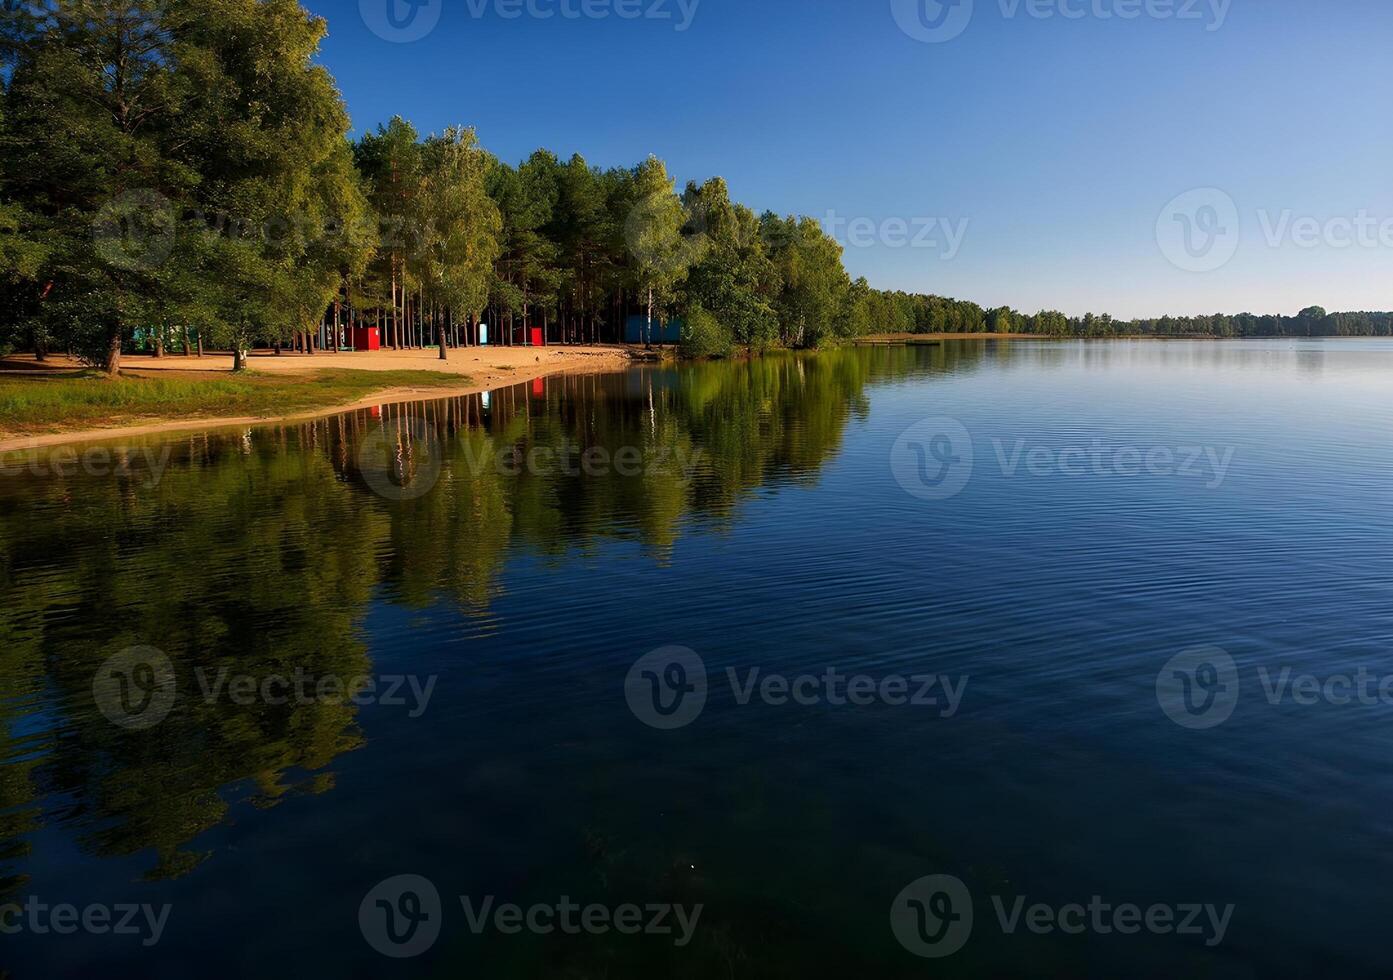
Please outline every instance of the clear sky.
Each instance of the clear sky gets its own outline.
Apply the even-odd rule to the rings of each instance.
[[[539,145],[601,166],[632,165],[651,152],[663,158],[680,184],[718,174],[753,209],[813,215],[845,244],[848,269],[878,287],[930,292],[1033,312],[1042,308],[1132,316],[1223,312],[1292,313],[1313,303],[1332,310],[1393,309],[1393,5],[1389,0],[955,0],[725,0],[305,0],[331,27],[322,59],[337,77],[359,131],[401,114],[426,133],[457,123],[475,126],[485,146],[504,159],[519,161]]]

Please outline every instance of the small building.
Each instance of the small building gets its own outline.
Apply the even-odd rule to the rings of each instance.
[[[358,326],[353,328],[351,342],[354,351],[377,351],[381,349],[380,329],[378,327]]]
[[[542,347],[546,345],[543,327],[532,327],[530,330],[530,345],[536,347]]]
[[[657,344],[678,344],[681,339],[682,330],[684,325],[682,319],[674,319],[664,323],[657,319],[653,321],[651,333],[645,340],[645,334],[648,329],[647,313],[631,315],[627,318],[625,332],[625,342],[629,344],[642,344],[646,342]]]

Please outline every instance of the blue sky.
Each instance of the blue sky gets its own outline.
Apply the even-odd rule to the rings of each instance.
[[[959,0],[956,9],[931,0],[305,0],[331,27],[322,58],[337,78],[360,131],[401,113],[426,133],[458,122],[476,127],[485,146],[505,159],[520,160],[539,145],[604,166],[631,165],[653,152],[680,181],[723,175],[736,198],[756,209],[837,218],[848,269],[879,287],[931,292],[995,305],[1131,316],[1243,311],[1292,313],[1312,303],[1335,309],[1393,309],[1393,4],[1385,0]],[[399,32],[385,19],[388,2],[408,28]]]

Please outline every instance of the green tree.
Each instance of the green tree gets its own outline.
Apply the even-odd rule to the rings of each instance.
[[[283,300],[295,318],[290,325],[302,335],[306,352],[314,352],[313,337],[331,304],[335,302],[350,282],[362,276],[376,251],[376,238],[372,225],[372,216],[353,163],[351,149],[346,141],[340,141],[334,152],[316,167],[312,193],[305,198],[306,212],[297,227],[285,229],[289,233],[304,236],[294,249],[288,249],[283,257],[284,275],[279,281],[285,292]],[[284,333],[275,333],[275,340],[285,341]]]
[[[688,230],[689,241],[701,240],[700,256],[688,273],[684,291],[688,305],[708,311],[717,326],[727,334],[730,342],[750,350],[766,348],[777,335],[776,315],[770,300],[779,293],[780,283],[761,236],[759,219],[749,209],[731,202],[725,181],[715,177],[699,187],[690,183],[683,199],[689,215]]]
[[[780,321],[781,337],[785,347],[816,347],[836,337],[849,335],[849,327],[842,318],[851,284],[843,265],[841,246],[826,234],[819,223],[810,218],[783,218],[767,213],[762,219],[762,229],[770,257],[779,275],[782,287],[774,305]]]
[[[625,222],[625,233],[633,263],[634,285],[646,299],[647,325],[644,339],[646,345],[652,345],[654,313],[666,314],[695,257],[691,242],[681,234],[687,222],[687,214],[662,161],[651,156],[635,170],[634,205]]]
[[[210,333],[233,350],[235,369],[244,369],[249,348],[258,341],[278,341],[322,316],[342,274],[362,261],[362,238],[338,233],[345,221],[358,221],[364,210],[344,149],[349,117],[330,74],[314,61],[327,29],[324,21],[307,13],[295,0],[170,0],[180,18],[174,51],[185,95],[178,155],[199,177],[194,202],[204,226],[202,255],[206,286],[200,305],[218,312]]]
[[[364,136],[354,149],[357,164],[367,184],[369,201],[379,223],[380,249],[370,268],[369,277],[374,293],[391,312],[390,327],[383,335],[384,342],[395,348],[407,346],[405,307],[409,289],[407,260],[419,247],[419,198],[422,187],[421,147],[417,130],[400,117],[394,117],[388,125]]]
[[[487,303],[494,264],[500,253],[502,219],[497,206],[488,194],[487,179],[492,162],[479,147],[474,130],[453,128],[427,141],[423,151],[423,160],[421,278],[425,283],[435,319],[440,359],[448,358],[444,315],[477,315]]]
[[[613,243],[615,222],[622,226],[622,218],[613,208],[613,179],[603,177],[578,154],[557,171],[558,199],[548,231],[558,247],[562,272],[558,283],[563,306],[561,313],[565,327],[563,335],[574,341],[598,339],[597,317],[603,305],[601,291],[612,275],[614,258]]]
[[[525,323],[529,325],[532,309],[540,309],[544,328],[551,317],[557,314],[563,276],[558,264],[560,248],[546,233],[547,226],[552,223],[560,196],[559,179],[560,166],[553,154],[540,150],[517,168],[498,163],[490,172],[488,182],[490,194],[497,204],[502,218],[501,251],[494,288],[497,305],[510,316],[517,310]]]
[[[171,153],[183,98],[171,52],[174,36],[185,25],[179,13],[150,0],[92,0],[82,4],[27,5],[4,19],[4,47],[9,65],[0,177],[11,228],[28,227],[23,243],[11,251],[10,271],[28,280],[43,299],[34,315],[36,334],[56,337],[112,375],[119,373],[122,340],[140,326],[163,319],[170,301],[163,269],[177,231],[178,208],[196,179]]]

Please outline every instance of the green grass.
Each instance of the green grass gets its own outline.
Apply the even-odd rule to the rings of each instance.
[[[458,388],[471,383],[466,376],[425,371],[372,371],[333,368],[309,375],[251,374],[211,378],[167,377],[126,377],[110,379],[91,373],[59,376],[6,376],[0,372],[0,435],[36,435],[88,428],[129,425],[188,418],[249,417],[276,417],[344,405],[390,388]]]

